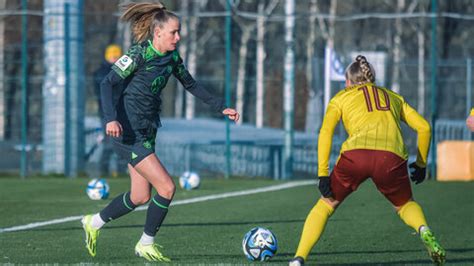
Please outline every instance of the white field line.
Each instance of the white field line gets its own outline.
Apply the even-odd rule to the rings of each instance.
[[[210,195],[187,199],[174,201],[171,204],[171,206],[175,206],[195,203],[227,198],[254,194],[287,189],[290,188],[308,185],[315,184],[315,180],[306,180],[304,181],[298,181],[290,182],[278,185],[254,189],[223,193],[221,194]],[[0,233],[19,231],[26,230],[49,225],[59,224],[82,219],[83,215],[79,215],[77,216],[73,216],[56,219],[47,221],[39,222],[5,228],[0,228]],[[135,209],[137,211],[139,211],[147,209],[147,206],[142,206]]]

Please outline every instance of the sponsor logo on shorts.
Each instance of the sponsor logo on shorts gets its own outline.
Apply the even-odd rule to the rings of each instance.
[[[143,144],[143,146],[147,149],[151,149],[152,147],[152,145],[150,141],[145,141]]]

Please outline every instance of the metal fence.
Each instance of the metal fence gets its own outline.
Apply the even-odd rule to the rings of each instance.
[[[437,143],[448,140],[472,140],[472,132],[470,132],[466,126],[465,120],[451,120],[441,119],[436,122],[435,132],[436,142]]]
[[[48,94],[48,80],[67,83],[76,78],[77,89],[71,93],[81,92],[83,96],[71,99],[81,102],[85,118],[75,121],[80,124],[89,118],[98,119],[98,107],[93,74],[103,59],[104,48],[111,43],[118,43],[126,48],[130,39],[125,25],[118,23],[117,5],[120,1],[71,1],[84,7],[79,11],[69,10],[69,20],[54,21],[47,18],[55,15],[64,17],[66,5],[49,15],[44,8],[55,1],[29,1],[26,9],[17,1],[8,1],[0,14],[0,121],[0,152],[7,155],[0,163],[0,172],[19,172],[22,149],[27,154],[27,173],[62,173],[65,164],[62,160],[48,159],[51,165],[57,164],[59,170],[50,170],[45,165],[45,149],[52,147],[48,141],[54,140],[64,146],[56,152],[64,154],[67,137],[47,134],[73,129],[65,124],[66,108],[52,109],[50,113],[56,112],[64,124],[46,123],[45,111],[53,107]],[[380,36],[371,36],[371,31],[358,29],[365,23],[389,30],[393,28],[393,20],[371,17],[357,25],[350,21],[339,20],[335,23],[337,32],[348,33],[335,36],[335,50],[342,56],[344,65],[350,62],[351,52],[383,50],[388,56],[385,64],[385,83],[390,88],[395,82],[393,72],[394,65],[400,68],[398,82],[401,94],[428,119],[435,110],[438,119],[435,130],[436,140],[470,138],[463,124],[472,98],[472,64],[470,59],[456,57],[449,59],[440,59],[436,65],[438,93],[436,102],[432,102],[431,87],[432,67],[428,54],[422,61],[414,60],[415,54],[407,47],[401,61],[395,64],[387,47],[380,49]],[[226,7],[208,3],[197,13],[183,14],[178,1],[165,1],[170,8],[178,11],[189,29],[196,22],[197,47],[192,47],[189,41],[192,37],[190,32],[183,32],[181,47],[187,47],[187,52],[182,55],[189,64],[191,49],[195,49],[197,59],[191,70],[196,78],[215,94],[224,95],[225,74],[225,32],[223,28]],[[307,124],[313,122],[316,126],[306,133],[315,137],[323,114],[321,110],[316,120],[309,122],[307,114],[309,97],[315,95],[322,104],[325,40],[319,35],[313,44],[315,51],[313,59],[306,58],[306,38],[300,37],[296,40],[295,107],[295,129],[299,132],[304,132]],[[281,128],[283,124],[283,82],[284,20],[270,18],[267,22],[265,73],[264,79],[265,91],[264,101],[265,111],[264,123],[266,127]],[[162,144],[156,149],[171,172],[177,174],[185,169],[191,168],[210,173],[221,173],[225,164],[223,143],[201,144]],[[234,156],[233,173],[239,175],[281,177],[281,144],[236,143],[231,147]],[[243,118],[245,125],[254,125],[256,121],[256,56],[257,40],[250,38],[246,44],[247,50],[244,81],[244,111]],[[241,56],[242,38],[247,26],[251,27],[253,17],[241,12],[233,12],[231,79],[232,105],[236,103],[237,80]],[[94,164],[99,157],[101,133],[97,123],[85,121],[83,133],[85,139],[77,144],[77,149],[81,149],[83,164],[77,163],[77,174],[90,168],[90,163]],[[316,174],[317,162],[317,147],[315,142],[295,145],[293,167],[296,173],[311,175]],[[174,81],[170,81],[162,96],[164,104],[162,113],[165,118],[184,118],[185,95]],[[50,40],[45,30],[57,23],[57,29],[75,21],[80,19],[82,28],[70,28],[74,31],[82,29],[82,34],[73,39],[79,46],[69,46],[70,52],[66,53],[65,36],[58,36],[56,45],[46,49],[46,43]],[[48,76],[48,69],[53,65],[64,65],[68,59],[70,66],[83,67],[83,74],[67,78],[66,72]],[[308,16],[300,8],[296,21],[296,36],[305,36],[309,29]],[[212,113],[207,106],[197,101],[195,108],[195,117],[220,118],[218,114]],[[404,127],[404,134],[411,155],[416,153],[416,134]],[[310,73],[313,78],[313,89],[308,89],[309,78],[305,67],[309,59],[313,62]],[[332,163],[336,157],[343,134],[340,134],[333,147]],[[341,82],[332,82],[332,95],[344,86]],[[356,38],[357,32],[364,41],[357,44],[344,40]],[[19,26],[26,20],[26,31],[19,31]],[[281,2],[274,11],[283,13]],[[429,24],[429,17],[423,16],[418,18]],[[26,146],[22,139],[22,132],[26,132]],[[80,60],[73,64],[70,55]],[[67,72],[78,74],[77,68]],[[420,74],[419,67],[421,62],[423,67]],[[58,91],[61,95],[67,91]],[[461,24],[467,21],[457,21]]]

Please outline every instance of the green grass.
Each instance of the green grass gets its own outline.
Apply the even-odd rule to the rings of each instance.
[[[171,207],[169,214],[157,237],[157,241],[164,246],[163,252],[172,259],[173,264],[249,264],[241,249],[242,236],[254,226],[263,226],[272,230],[278,238],[279,244],[278,254],[267,263],[277,265],[285,265],[295,252],[304,220],[319,196],[315,186],[305,186],[283,190]],[[325,232],[309,258],[308,265],[430,265],[430,260],[420,240],[398,217],[389,204],[376,190],[371,182],[365,182],[357,192],[350,196],[331,218]],[[83,233],[79,221],[40,227],[24,231],[0,233],[0,264],[12,263],[19,264],[77,264],[81,263],[116,264],[144,264],[144,260],[134,256],[133,249],[142,232],[146,211],[137,211],[108,224],[101,230],[97,257],[90,258],[84,246]],[[36,178],[22,180],[15,178],[0,178],[0,228],[4,228],[99,211],[108,201],[90,201],[84,191],[88,179]],[[415,199],[422,205],[430,225],[447,251],[447,264],[468,265],[474,264],[474,182],[464,183],[459,182],[443,183],[431,181],[414,187]],[[184,191],[178,189],[175,200],[268,186],[282,183],[275,181],[231,179],[203,179],[200,190]],[[111,199],[129,188],[129,179],[109,179],[111,187]]]

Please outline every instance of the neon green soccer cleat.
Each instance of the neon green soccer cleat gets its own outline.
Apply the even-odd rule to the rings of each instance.
[[[422,226],[419,231],[420,231],[420,237],[422,241],[427,249],[430,256],[435,265],[444,265],[445,261],[446,254],[445,251],[441,245],[439,244],[431,230],[427,227],[426,226]]]
[[[86,247],[89,253],[92,257],[96,257],[96,248],[97,244],[96,244],[98,236],[99,236],[99,229],[94,229],[91,225],[92,215],[86,215],[81,220],[85,234],[85,238]]]
[[[157,244],[147,245],[143,245],[139,242],[138,242],[135,247],[135,254],[140,257],[142,257],[149,261],[155,261],[168,262],[172,261],[168,258],[162,255],[162,254],[157,247],[162,247]]]

